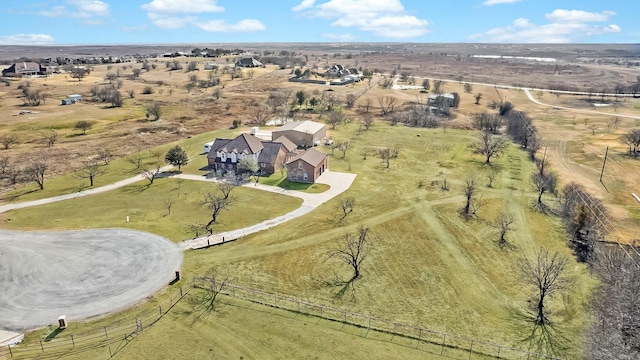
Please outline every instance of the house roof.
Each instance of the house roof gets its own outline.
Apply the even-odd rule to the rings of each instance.
[[[271,142],[276,143],[281,143],[285,147],[288,152],[291,152],[297,149],[297,145],[286,137],[287,136],[281,136]]]
[[[314,134],[326,127],[324,124],[306,120],[308,121],[301,121],[291,122],[284,125],[274,131],[281,131],[292,130],[304,133],[309,133]]]
[[[216,158],[216,153],[219,148],[223,147],[223,146],[231,141],[231,139],[217,138],[211,143],[210,151],[207,155],[207,158]]]
[[[261,65],[261,62],[253,58],[240,58],[236,63],[236,64],[247,65],[252,65],[257,66]]]
[[[325,160],[326,154],[314,148],[310,148],[305,151],[292,159],[286,164],[292,163],[298,160],[301,160],[313,166],[314,167],[318,166],[321,162]]]
[[[265,147],[260,140],[254,136],[249,134],[242,134],[232,140],[226,139],[216,139],[209,154],[213,152],[213,156],[215,159],[215,153],[219,151],[223,151],[227,153],[231,153],[234,152],[238,154],[244,153],[245,154],[255,154],[261,151]]]
[[[276,159],[278,154],[283,146],[284,145],[280,143],[268,142],[263,142],[264,148],[261,152],[258,158],[258,162],[261,163],[275,164]]]

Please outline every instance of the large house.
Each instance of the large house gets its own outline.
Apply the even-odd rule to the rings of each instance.
[[[325,124],[311,121],[294,121],[286,124],[276,129],[272,133],[272,138],[276,139],[283,136],[295,143],[298,147],[307,148],[320,143],[323,138],[326,137],[326,128]]]
[[[242,58],[237,61],[236,60],[235,67],[239,67],[250,68],[259,67],[263,65],[261,62],[252,57],[253,58]]]
[[[339,78],[343,77],[347,75],[351,75],[351,71],[348,69],[339,64],[335,64],[328,69],[327,70],[324,74],[325,77],[335,78]]]
[[[19,76],[42,75],[46,75],[46,68],[43,66],[35,62],[20,62],[12,65],[8,68],[2,70],[2,76]]]
[[[287,179],[291,181],[297,182],[314,183],[318,178],[321,175],[328,169],[328,162],[326,154],[314,148],[310,148],[288,161],[286,165],[287,171]]]
[[[237,172],[237,163],[244,157],[249,156],[254,158],[257,162],[260,168],[260,173],[268,175],[277,171],[284,167],[287,161],[296,154],[292,152],[298,147],[294,143],[284,137],[280,137],[273,141],[262,141],[253,135],[247,134],[242,134],[233,139],[227,139],[217,138],[211,145],[207,156],[209,168],[215,171],[225,172],[230,171]]]

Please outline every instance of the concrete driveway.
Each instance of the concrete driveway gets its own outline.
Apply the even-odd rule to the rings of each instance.
[[[143,232],[120,229],[102,229],[98,230],[32,232],[14,231],[0,231],[0,330],[19,331],[57,323],[58,316],[64,315],[71,321],[111,312],[130,306],[153,294],[171,281],[182,264],[182,253],[178,246],[163,237]]]
[[[243,186],[299,198],[304,201],[301,207],[284,215],[260,223],[246,228],[225,232],[218,233],[211,236],[205,236],[190,240],[186,240],[181,243],[182,249],[197,249],[221,243],[261,231],[265,230],[306,214],[322,204],[331,200],[346,191],[352,184],[356,177],[356,174],[336,172],[326,170],[318,179],[315,183],[322,183],[330,186],[329,190],[322,193],[313,194],[309,193],[291,190],[287,190],[279,187],[260,184],[250,183],[244,184]],[[173,177],[193,180],[215,182],[216,180],[207,178],[202,176],[181,174]]]

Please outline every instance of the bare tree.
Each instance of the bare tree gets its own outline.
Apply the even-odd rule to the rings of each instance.
[[[629,154],[636,156],[640,153],[640,129],[633,129],[620,137],[620,141],[626,144],[628,147]]]
[[[546,193],[550,193],[555,195],[557,192],[556,188],[557,186],[557,175],[551,172],[541,173],[537,171],[532,177],[534,187],[536,190],[538,195],[537,202],[538,206],[544,206],[542,200],[542,196]]]
[[[336,258],[348,265],[352,268],[353,272],[352,278],[349,281],[353,281],[357,279],[361,276],[361,270],[362,262],[369,256],[370,248],[367,239],[369,229],[361,225],[358,229],[358,233],[354,235],[355,234],[348,233],[344,235],[341,246],[336,249],[329,252],[329,258]]]
[[[125,160],[133,165],[134,165],[135,169],[136,170],[140,169],[142,165],[143,160],[147,157],[146,156],[142,151],[137,151],[136,153],[129,155]],[[104,158],[103,161],[105,161]]]
[[[83,179],[88,179],[90,183],[90,187],[93,187],[95,178],[105,173],[105,171],[102,167],[101,164],[96,161],[89,161],[84,164],[83,168],[79,170],[77,174],[78,178]]]
[[[9,169],[9,163],[10,165],[9,157],[7,156],[0,156],[0,174],[4,175],[5,174],[6,174]]]
[[[498,216],[493,225],[497,228],[499,233],[497,243],[501,248],[509,247],[509,243],[506,237],[507,232],[511,230],[511,225],[513,224],[514,220],[513,216],[510,215],[503,212],[501,212]]]
[[[435,80],[433,83],[433,92],[439,94],[443,92],[444,88],[444,82],[439,80]]]
[[[464,85],[464,89],[465,93],[471,93],[473,92],[473,88],[472,84],[468,83],[465,83]]]
[[[355,198],[353,197],[347,197],[345,198],[340,198],[337,207],[340,211],[340,216],[337,223],[341,224],[351,212],[352,212],[355,205]]]
[[[465,205],[463,208],[463,213],[466,217],[470,217],[472,214],[472,204],[473,198],[476,192],[476,183],[475,178],[470,177],[466,179],[463,190],[463,194],[466,200]]]
[[[8,150],[11,146],[19,143],[19,141],[17,135],[13,134],[6,133],[1,135],[0,136],[0,142],[3,146],[5,150]]]
[[[479,143],[475,144],[475,149],[477,153],[484,155],[486,159],[485,164],[491,164],[490,161],[492,157],[497,156],[506,148],[506,141],[503,137],[498,135],[494,135],[487,131],[482,131]]]
[[[391,96],[380,96],[379,95],[378,100],[383,117],[394,112],[395,111],[396,103],[397,99],[395,97]]]
[[[260,106],[252,108],[249,112],[249,116],[252,122],[258,125],[265,125],[269,118],[268,111],[264,107]]]
[[[481,101],[483,95],[481,94],[483,93],[477,93],[474,98],[475,98],[475,105],[480,105],[480,101]]]
[[[362,118],[362,123],[364,127],[365,130],[369,130],[373,122],[373,118],[370,113],[365,113]]]
[[[328,116],[328,121],[331,126],[332,129],[335,129],[337,125],[343,123],[346,119],[347,117],[345,113],[341,111],[331,110],[333,111],[329,111]]]
[[[54,130],[53,129],[50,133],[45,136],[45,140],[47,144],[48,147],[52,147],[58,139],[58,133]]]
[[[154,181],[161,172],[160,167],[161,169],[160,163],[158,163],[155,168],[151,169],[144,169],[141,174],[145,179],[149,181],[149,185],[153,184]]]
[[[221,180],[216,182],[216,186],[221,193],[224,199],[228,199],[231,193],[235,188],[239,186],[236,176],[232,171],[228,171]]]
[[[358,97],[356,94],[347,94],[346,97],[346,107],[350,109],[353,107]]]
[[[343,152],[342,153],[341,159],[345,159],[346,155],[347,152],[350,147],[351,144],[349,140],[345,140],[347,141],[342,142],[338,145],[338,149]]]
[[[205,225],[205,229],[207,230],[209,234],[212,234],[213,232],[211,225],[217,222],[217,218],[222,210],[228,210],[229,206],[234,202],[234,198],[227,196],[225,197],[223,194],[207,192],[205,195],[205,198],[202,204],[207,206],[211,211],[211,218],[209,222]]]
[[[390,166],[391,152],[389,148],[382,148],[384,149],[379,149],[378,153],[383,162],[386,164],[386,168],[389,168]]]
[[[102,162],[104,166],[109,165],[109,164],[113,157],[113,154],[111,149],[107,148],[101,148],[97,150],[98,160]],[[139,168],[139,164],[137,168]]]
[[[167,196],[163,198],[163,203],[167,210],[167,216],[171,214],[171,210],[173,205],[175,204],[176,200],[174,197],[170,196]]]
[[[564,290],[568,287],[569,281],[564,273],[568,263],[566,258],[557,253],[550,254],[547,249],[538,251],[535,259],[522,259],[520,262],[520,267],[523,279],[527,284],[535,288],[535,308],[536,316],[534,322],[538,325],[546,325],[549,321],[545,309],[545,300],[551,297],[557,292]]]
[[[46,157],[42,156],[40,157],[30,159],[28,164],[24,171],[25,176],[30,180],[37,183],[42,191],[44,187],[45,174],[48,168],[48,161]]]
[[[498,174],[496,170],[495,169],[491,169],[487,174],[488,182],[487,186],[488,188],[492,188],[493,187],[493,183]]]
[[[204,311],[212,311],[215,307],[215,302],[217,297],[225,288],[230,281],[230,277],[228,273],[222,274],[216,269],[212,268],[204,276],[196,278],[195,287],[203,290],[200,296],[196,296],[196,301],[202,306]]]

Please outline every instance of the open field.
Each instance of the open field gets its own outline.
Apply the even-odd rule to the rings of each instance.
[[[475,132],[451,129],[415,129],[379,124],[359,134],[357,123],[337,127],[333,137],[351,138],[353,148],[345,160],[332,158],[329,165],[333,171],[351,171],[359,174],[353,186],[345,195],[354,196],[358,205],[343,226],[336,225],[335,202],[324,204],[305,217],[291,221],[276,228],[219,247],[185,253],[183,268],[185,276],[200,274],[213,266],[229,271],[235,282],[249,286],[399,321],[521,348],[530,346],[523,341],[527,330],[527,301],[529,294],[517,276],[517,260],[523,256],[531,256],[539,247],[552,248],[570,257],[559,222],[535,211],[531,205],[534,200],[529,179],[534,167],[527,159],[527,154],[513,147],[494,163],[500,174],[492,189],[481,185],[482,198],[488,203],[480,210],[480,220],[464,221],[457,212],[463,204],[460,188],[466,176],[475,175],[483,185],[489,168],[467,148],[476,138]],[[566,357],[580,357],[581,335],[588,323],[585,308],[590,290],[595,284],[579,264],[573,263],[570,271],[577,281],[566,297],[558,297],[548,304],[567,347]],[[372,252],[363,269],[363,276],[341,296],[339,282],[348,278],[348,274],[339,263],[326,259],[326,254],[346,232],[353,231],[360,223],[372,229]],[[502,250],[494,243],[496,232],[488,223],[503,209],[517,218],[511,239],[515,250]],[[20,210],[8,213],[13,220],[3,226],[20,227],[30,223],[27,216],[30,212],[65,213],[70,209],[62,202],[47,207]],[[399,159],[393,159],[388,170],[374,153],[378,147],[402,144]],[[71,227],[91,224],[102,226],[91,213],[74,213],[56,224]],[[160,220],[164,209],[155,204],[156,213],[142,229],[172,233]],[[176,187],[173,179],[161,179],[137,195],[145,197],[145,192]],[[433,182],[447,177],[451,191],[442,192]],[[122,213],[112,218],[122,221],[125,209],[119,209]],[[362,160],[362,150],[369,151],[368,159]]]
[[[536,342],[526,340],[531,331],[531,290],[519,278],[519,261],[543,247],[568,257],[572,287],[546,304],[560,347],[555,349],[562,358],[583,358],[584,334],[590,322],[590,303],[597,281],[583,264],[574,262],[560,218],[536,211],[531,175],[536,169],[526,153],[513,144],[489,166],[469,149],[479,136],[473,128],[473,114],[490,111],[490,104],[509,101],[532,118],[547,148],[537,154],[548,159],[562,186],[572,181],[582,184],[610,208],[611,231],[606,240],[631,243],[640,238],[640,207],[629,194],[640,190],[640,162],[626,155],[626,146],[618,141],[619,136],[640,124],[628,118],[612,125],[613,116],[602,114],[577,114],[554,106],[593,110],[593,102],[606,102],[616,105],[594,111],[640,116],[640,100],[534,93],[537,100],[552,107],[532,103],[523,91],[476,85],[466,94],[462,81],[542,86],[563,82],[587,90],[616,82],[629,83],[640,74],[639,68],[581,63],[567,48],[517,49],[518,56],[551,56],[566,51],[560,73],[546,65],[483,60],[444,54],[493,54],[497,48],[468,50],[438,48],[431,54],[418,45],[415,52],[385,53],[382,48],[366,54],[347,46],[308,49],[310,66],[336,63],[384,70],[410,71],[412,75],[455,80],[444,84],[444,92],[457,92],[462,99],[455,118],[444,128],[429,129],[390,125],[390,116],[382,116],[378,102],[382,96],[394,96],[401,107],[424,102],[428,94],[415,90],[394,90],[380,87],[383,75],[344,88],[286,82],[292,71],[271,65],[242,80],[223,75],[223,97],[215,100],[211,89],[185,90],[188,73],[167,71],[162,61],[135,80],[122,76],[123,92],[132,89],[136,95],[117,110],[89,101],[61,108],[52,98],[42,107],[23,107],[16,82],[0,89],[0,133],[17,133],[22,142],[0,153],[14,161],[44,152],[50,155],[51,169],[42,192],[34,184],[1,191],[2,202],[19,202],[87,189],[88,181],[71,173],[101,148],[111,148],[116,156],[96,182],[96,187],[140,173],[122,157],[141,151],[145,154],[144,166],[153,166],[169,147],[178,144],[188,151],[191,161],[181,171],[202,176],[206,172],[202,144],[217,137],[231,137],[250,128],[251,110],[264,105],[272,91],[294,92],[300,90],[319,98],[357,96],[354,108],[338,105],[350,119],[327,132],[338,143],[349,140],[351,145],[343,160],[339,149],[329,156],[329,169],[359,174],[345,196],[353,196],[357,204],[344,223],[338,224],[337,200],[330,201],[303,217],[222,246],[185,253],[183,271],[186,277],[200,276],[213,266],[231,274],[233,283],[440,331],[525,349],[538,350]],[[383,358],[431,357],[375,340],[351,335],[296,319],[225,303],[207,318],[193,319],[183,304],[121,351],[128,358],[141,358],[151,353],[169,358],[187,353],[197,356],[260,358],[266,354],[338,357],[358,357],[379,351]],[[0,214],[0,228],[23,229],[63,229],[125,227],[148,231],[179,241],[194,235],[188,225],[208,220],[206,209],[198,204],[209,184],[160,178],[149,187],[142,182],[104,194]],[[299,200],[242,188],[237,190],[238,202],[221,215],[217,230],[244,227],[297,208]],[[326,255],[350,232],[354,233],[361,224],[370,228],[371,255],[363,264],[363,277],[349,285],[350,269]],[[91,86],[107,83],[103,76],[123,65],[114,65],[112,71],[99,64],[83,82],[57,77],[33,80],[32,86],[40,86],[58,97],[77,92],[87,95]],[[459,214],[464,202],[462,186],[470,175],[476,178],[482,203],[477,219],[466,220]],[[505,250],[496,245],[495,219],[501,211],[514,216],[513,229],[507,236],[513,247]],[[131,317],[134,309],[76,325],[85,329]],[[295,118],[326,121],[326,117],[316,109],[292,106]],[[145,106],[153,101],[162,101],[163,117],[156,122],[144,120]],[[400,152],[387,169],[378,155],[378,150],[399,145]],[[41,141],[51,128],[57,128],[61,139],[50,148]],[[76,120],[89,119],[95,126],[84,135],[73,129]],[[359,123],[367,106],[375,121],[367,131]],[[288,187],[278,173],[260,182]],[[609,157],[602,185],[599,180],[604,153],[609,146]],[[169,215],[163,200],[175,195],[177,200]],[[544,202],[555,210],[559,199],[545,195]],[[38,114],[10,116],[22,109],[34,109]],[[150,83],[155,92],[149,96],[138,93]],[[238,129],[227,129],[236,118],[244,124]],[[498,172],[492,187],[487,186],[489,173]],[[631,57],[638,51],[632,46],[623,46]],[[317,193],[325,189],[319,186],[301,190]],[[473,103],[476,93],[483,93],[479,106]],[[203,80],[208,75],[199,70],[196,75]],[[445,178],[450,190],[440,189]]]
[[[156,180],[153,185],[147,186],[148,182],[141,182],[105,193],[29,208],[8,212],[0,215],[4,220],[2,226],[6,228],[35,230],[54,229],[76,229],[121,227],[146,231],[163,236],[174,241],[181,241],[196,236],[191,225],[206,224],[210,218],[210,213],[206,206],[201,204],[207,192],[216,192],[215,184],[167,178]],[[218,222],[211,227],[216,232],[242,228],[289,212],[300,206],[302,200],[295,198],[238,186],[232,194],[238,201],[227,211],[220,214]],[[170,215],[165,201],[173,201]],[[46,217],[47,221],[40,221]],[[128,216],[130,221],[126,222]]]

